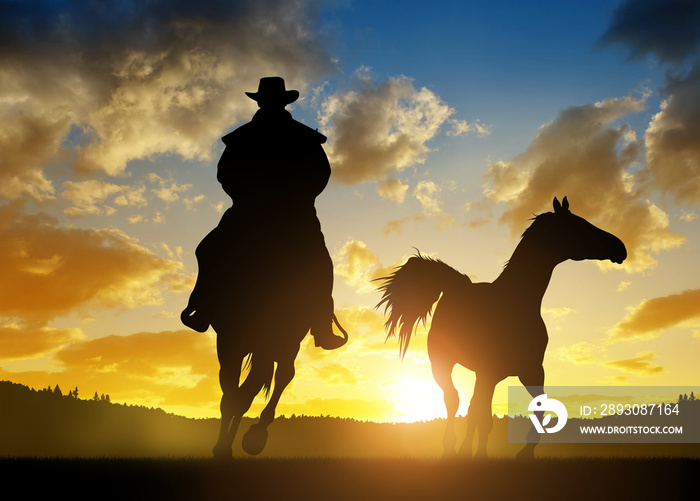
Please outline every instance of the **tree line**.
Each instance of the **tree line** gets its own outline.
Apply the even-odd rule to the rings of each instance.
[[[37,391],[40,393],[45,393],[53,395],[59,397],[65,397],[69,398],[78,399],[79,397],[79,389],[77,386],[72,390],[70,390],[64,395],[58,384],[56,384],[52,390],[50,385],[45,388]],[[97,402],[111,403],[109,394],[100,394],[96,391],[93,396],[90,400]],[[1,382],[5,384],[5,381]]]

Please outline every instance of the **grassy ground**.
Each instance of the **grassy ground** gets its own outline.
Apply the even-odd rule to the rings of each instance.
[[[700,500],[700,460],[670,458],[664,459],[619,459],[608,458],[515,460],[497,459],[471,461],[463,459],[332,459],[328,458],[278,459],[252,459],[217,461],[210,459],[0,459],[0,477],[5,493],[19,493],[7,499],[37,499],[61,494],[74,499],[258,499],[301,500],[314,499],[337,500],[448,500],[487,499],[552,500],[575,499],[598,500]]]

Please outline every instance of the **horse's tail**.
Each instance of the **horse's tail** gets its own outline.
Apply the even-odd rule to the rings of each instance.
[[[249,353],[245,360],[244,359],[243,369],[249,371],[247,378],[253,377],[259,379],[261,386],[261,390],[264,391],[265,397],[268,397],[271,390],[274,372],[274,361],[266,357],[255,356],[255,353]]]
[[[457,271],[443,262],[419,254],[410,258],[404,265],[400,267],[390,276],[376,279],[384,283],[378,290],[384,293],[377,307],[385,304],[385,312],[390,312],[389,318],[385,324],[387,339],[398,334],[400,344],[401,358],[405,356],[413,330],[419,321],[425,322],[435,302],[440,298],[442,293],[456,287],[463,286],[471,281],[467,276]]]

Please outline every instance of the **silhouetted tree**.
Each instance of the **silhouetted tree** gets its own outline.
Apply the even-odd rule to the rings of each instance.
[[[53,392],[54,395],[58,396],[62,396],[62,393],[58,384],[57,384],[54,389]]]

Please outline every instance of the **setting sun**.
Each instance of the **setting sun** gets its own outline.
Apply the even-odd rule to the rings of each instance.
[[[430,381],[423,379],[407,379],[398,382],[391,386],[385,388],[388,398],[392,401],[397,412],[397,421],[411,422],[418,421],[426,421],[445,417],[445,406],[443,402],[442,393],[440,389],[434,381]]]

